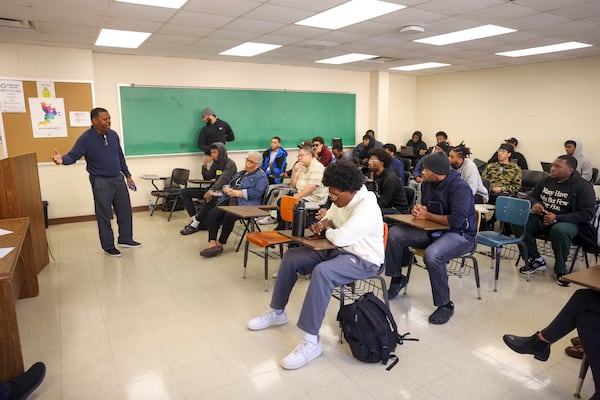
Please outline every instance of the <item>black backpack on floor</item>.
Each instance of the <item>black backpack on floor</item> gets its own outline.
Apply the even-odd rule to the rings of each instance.
[[[390,370],[398,363],[398,358],[393,352],[398,344],[402,344],[404,340],[419,340],[405,337],[410,333],[402,335],[398,334],[396,323],[389,309],[377,296],[370,292],[363,295],[353,303],[343,306],[338,313],[337,319],[340,323],[345,339],[349,343],[353,356],[359,360],[369,363],[381,362],[385,366],[390,358],[394,361],[385,369]]]

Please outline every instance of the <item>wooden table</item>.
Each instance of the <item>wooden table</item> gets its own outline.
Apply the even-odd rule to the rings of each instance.
[[[292,230],[283,230],[277,231],[282,235],[291,239],[296,243],[300,244],[304,246],[310,247],[315,250],[327,250],[334,249],[337,247],[326,238],[316,239],[310,239],[313,234],[310,230],[306,229],[304,237],[296,236],[292,236]]]
[[[243,232],[236,250],[237,253],[247,232],[261,231],[255,219],[259,217],[265,217],[270,215],[269,210],[274,208],[267,205],[241,205],[235,206],[219,206],[220,209],[239,218],[244,225],[244,232]]]
[[[421,229],[428,231],[433,231],[446,230],[451,229],[449,225],[440,224],[432,221],[419,219],[414,218],[411,214],[385,214],[384,218],[412,226]]]
[[[594,266],[586,269],[568,274],[562,276],[562,279],[571,282],[596,290],[600,291],[600,266]]]
[[[13,232],[13,233],[0,236],[0,248],[14,247],[14,249],[4,257],[0,259],[0,381],[5,381],[23,373],[24,367],[16,312],[16,300],[25,297],[32,297],[28,293],[33,291],[34,296],[38,294],[37,273],[31,261],[31,257],[27,256],[28,251],[26,247],[31,245],[29,237],[29,218],[17,218],[0,220],[0,228]]]

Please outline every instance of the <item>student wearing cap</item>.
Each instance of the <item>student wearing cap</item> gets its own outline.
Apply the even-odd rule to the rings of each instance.
[[[423,158],[420,158],[412,172],[414,179],[411,179],[408,186],[412,188],[416,191],[417,197],[420,193],[420,186],[423,181],[422,171],[423,169]],[[432,154],[439,152],[443,152],[447,156],[450,149],[448,143],[443,141],[436,144],[433,148]]]
[[[386,275],[393,277],[388,292],[390,299],[395,298],[403,287],[408,283],[408,278],[402,274],[402,267],[407,266],[411,259],[409,247],[424,248],[424,260],[430,280],[434,305],[438,308],[428,317],[431,324],[445,324],[453,315],[454,305],[450,298],[446,262],[462,255],[473,249],[476,244],[477,220],[472,192],[469,186],[457,172],[451,170],[449,160],[445,152],[437,152],[425,157],[423,161],[423,178],[421,203],[414,206],[412,212],[413,218],[432,221],[449,226],[449,230],[432,232],[403,224],[396,224],[390,228],[385,255]]]
[[[218,142],[224,143],[235,139],[234,132],[228,123],[216,117],[215,113],[212,109],[207,107],[202,111],[202,119],[206,124],[200,131],[197,144],[199,149],[203,151],[205,155],[210,155],[210,147],[213,143]]]
[[[504,140],[505,143],[512,146],[512,152],[511,159],[514,159],[521,170],[528,169],[528,165],[526,160],[524,156],[520,152],[516,151],[518,144],[518,140],[513,137]],[[491,163],[498,162],[498,154],[496,151],[487,163]]]

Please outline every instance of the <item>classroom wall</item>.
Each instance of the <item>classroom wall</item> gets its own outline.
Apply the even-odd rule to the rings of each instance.
[[[0,76],[30,78],[86,80],[94,80],[95,105],[107,108],[111,113],[113,129],[121,133],[117,84],[125,84],[235,88],[322,91],[356,93],[357,111],[356,131],[359,138],[369,126],[370,98],[370,73],[361,72],[242,63],[155,57],[144,57],[108,54],[94,54],[90,51],[53,48],[48,49],[34,46],[0,45],[0,59],[11,59],[10,63],[0,65]],[[93,203],[84,161],[76,165],[59,167],[49,164],[39,166],[42,193],[42,197],[49,202],[49,219],[93,214]],[[192,177],[200,177],[201,154],[152,157],[130,157],[127,161],[139,190],[132,194],[132,205],[137,206],[147,205],[151,197],[149,193],[152,189],[150,182],[139,179],[142,174],[168,175],[174,167],[190,168]],[[244,152],[231,154],[239,168],[243,167]],[[272,135],[265,131],[265,149]],[[292,149],[289,162],[295,161],[296,151]],[[219,115],[219,110],[215,110],[218,116],[227,121],[227,115]],[[63,153],[70,149],[58,149]],[[267,109],[264,118],[269,118]],[[201,108],[209,105],[197,105]],[[202,126],[199,120],[198,130]]]
[[[95,105],[106,107],[111,112],[114,130],[121,131],[116,84],[125,83],[182,86],[229,87],[352,92],[357,94],[356,135],[359,141],[366,129],[375,128],[379,141],[405,144],[414,129],[423,130],[427,143],[433,143],[436,130],[446,130],[455,144],[464,139],[474,152],[474,157],[487,159],[503,139],[515,135],[520,141],[519,150],[525,155],[533,168],[537,168],[540,160],[551,161],[563,150],[562,144],[567,137],[578,136],[583,139],[586,153],[596,165],[600,165],[600,152],[595,138],[600,122],[597,106],[600,102],[600,57],[594,57],[558,62],[418,77],[390,73],[378,74],[348,71],[184,59],[97,54],[87,50],[50,48],[0,43],[0,77],[76,80],[93,80],[95,90]],[[50,201],[49,218],[55,218],[93,214],[93,203],[84,161],[73,166],[60,167],[43,163],[39,168],[43,199]],[[168,174],[174,166],[190,168],[194,177],[200,176],[200,155],[128,158],[128,163],[135,178],[145,174]],[[137,178],[138,192],[132,194],[132,205],[139,206],[148,204],[151,184]],[[244,154],[235,153],[231,155],[241,168]],[[380,113],[381,103],[387,101],[387,118]],[[296,151],[292,149],[289,162],[295,161]]]
[[[514,135],[519,141],[518,150],[526,156],[530,169],[540,170],[540,161],[552,161],[559,155],[564,153],[563,143],[567,138],[578,137],[583,140],[584,154],[591,158],[594,167],[600,167],[600,152],[598,136],[600,129],[600,56],[564,61],[419,77],[417,81],[416,98],[416,126],[424,132],[424,139],[428,145],[435,142],[434,133],[441,129],[447,132],[452,143],[457,144],[464,139],[477,158],[487,161],[503,140]]]

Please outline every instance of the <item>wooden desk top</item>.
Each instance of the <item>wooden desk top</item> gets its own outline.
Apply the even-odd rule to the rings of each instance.
[[[313,233],[306,229],[305,235],[307,236],[303,237],[293,236],[291,230],[281,230],[276,232],[278,232],[282,235],[291,239],[296,243],[301,244],[304,246],[310,247],[315,250],[326,250],[335,249],[336,246],[326,239],[310,239],[311,234]]]
[[[578,271],[562,276],[562,279],[596,290],[600,290],[600,266],[596,266],[586,269]]]
[[[422,220],[414,218],[411,214],[388,214],[383,216],[384,218],[403,223],[423,230],[430,231],[448,230],[450,227],[447,225],[440,224],[432,221],[426,220]]]
[[[3,258],[0,259],[0,280],[6,279],[10,279],[24,241],[29,223],[29,218],[23,217],[24,218],[5,219],[0,221],[0,228],[7,230],[14,232],[13,233],[0,236],[0,248],[14,247],[16,249],[13,250]]]
[[[265,206],[257,205],[244,205],[240,206],[219,206],[219,208],[226,212],[234,215],[240,218],[246,219],[250,218],[270,216],[270,212],[269,212],[262,208],[260,208]]]

